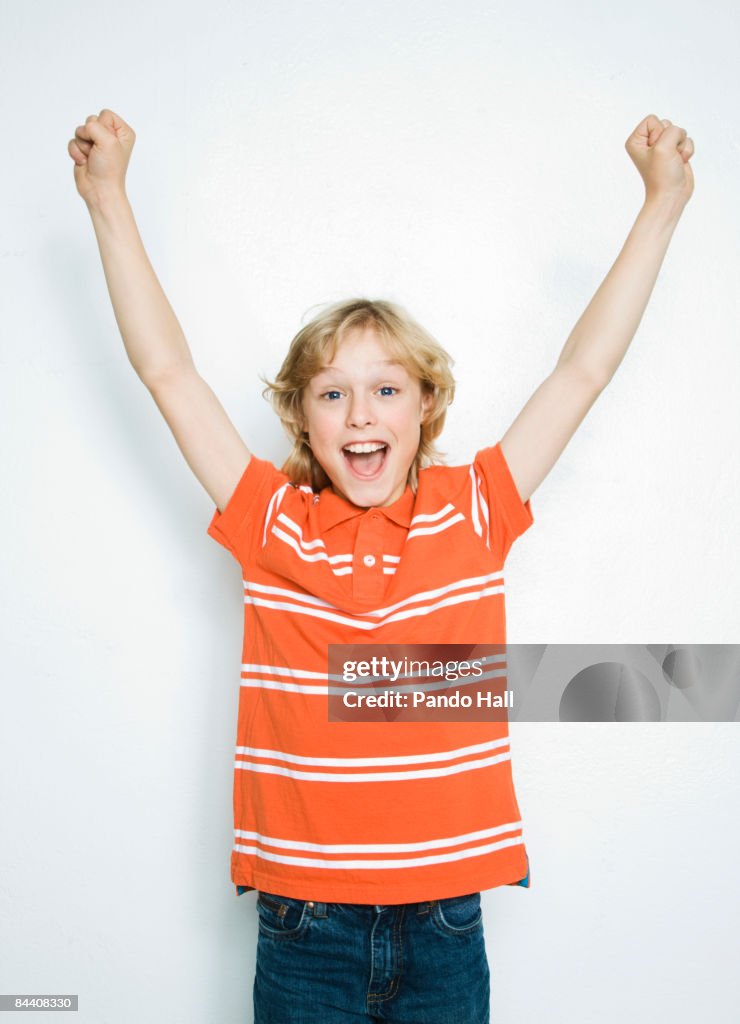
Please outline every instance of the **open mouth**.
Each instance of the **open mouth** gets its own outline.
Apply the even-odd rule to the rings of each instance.
[[[343,455],[353,475],[359,479],[368,480],[374,479],[382,473],[389,448],[387,444],[379,442],[371,442],[363,444],[353,444],[345,446],[342,450]]]

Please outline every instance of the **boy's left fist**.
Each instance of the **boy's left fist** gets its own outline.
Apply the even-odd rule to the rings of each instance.
[[[689,161],[694,152],[693,142],[684,129],[672,124],[670,120],[659,119],[651,113],[638,125],[624,144],[628,154],[637,168],[644,182],[646,190],[646,200],[662,196],[673,196],[685,204],[693,194],[694,182],[693,174]]]

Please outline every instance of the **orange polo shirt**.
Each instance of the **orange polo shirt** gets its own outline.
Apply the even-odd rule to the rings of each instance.
[[[250,889],[323,902],[394,904],[452,897],[505,884],[528,884],[528,862],[512,776],[507,722],[328,721],[328,644],[505,643],[504,562],[513,541],[534,522],[530,505],[521,501],[499,444],[479,451],[471,465],[422,468],[416,495],[409,486],[396,502],[384,508],[360,509],[326,488],[316,493],[306,485],[296,486],[270,462],[252,456],[223,514],[216,510],[206,532],[231,552],[241,567],[244,587],[244,633],[234,775],[234,842],[230,872],[238,893]]]

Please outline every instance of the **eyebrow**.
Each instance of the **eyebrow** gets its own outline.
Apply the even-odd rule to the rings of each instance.
[[[381,369],[397,367],[402,367],[403,365],[400,360],[383,360],[372,364],[371,367]],[[333,373],[341,376],[343,372],[340,368],[329,365],[324,365],[319,368],[313,379],[324,374]]]
[[[377,366],[383,367],[401,365],[400,360],[395,360],[389,359],[387,360],[378,361],[370,365],[374,367]],[[319,368],[318,373],[327,371],[338,370],[338,368],[331,365],[324,365]]]

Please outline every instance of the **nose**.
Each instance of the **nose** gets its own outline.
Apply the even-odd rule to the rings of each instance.
[[[348,408],[347,422],[349,426],[364,427],[374,422],[375,419],[371,404],[367,396],[359,392],[355,392],[352,396]]]

